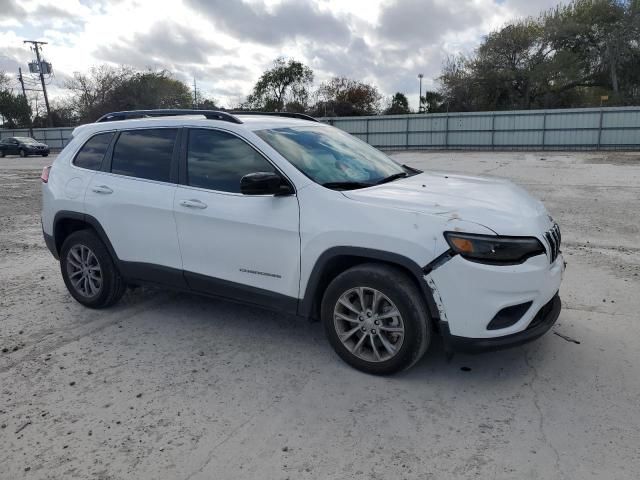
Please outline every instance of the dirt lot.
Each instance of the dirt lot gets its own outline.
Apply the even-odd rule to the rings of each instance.
[[[146,289],[129,292],[119,306],[99,313],[79,306],[66,292],[56,263],[44,246],[40,229],[40,169],[52,159],[0,158],[0,478],[201,479],[439,479],[452,478],[551,479],[636,479],[640,466],[640,154],[615,153],[396,153],[398,160],[419,167],[509,177],[541,198],[561,225],[568,268],[562,289],[563,311],[552,333],[525,347],[477,356],[457,355],[448,363],[438,340],[415,369],[388,379],[361,374],[342,363],[324,340],[320,325],[252,308],[194,296]]]

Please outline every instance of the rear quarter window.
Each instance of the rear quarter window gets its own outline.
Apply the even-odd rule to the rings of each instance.
[[[106,132],[95,135],[88,140],[77,153],[73,161],[73,164],[79,167],[92,170],[100,170],[105,154],[114,135],[114,132]]]

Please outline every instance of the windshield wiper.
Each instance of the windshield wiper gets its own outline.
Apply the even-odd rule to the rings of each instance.
[[[323,183],[322,186],[332,189],[345,190],[349,190],[369,187],[374,185],[372,184],[363,182],[351,181],[343,181],[339,182],[331,182]]]
[[[384,178],[380,180],[375,183],[377,185],[387,183],[396,180],[396,179],[408,177],[410,175],[406,172],[401,172],[394,174]]]
[[[406,169],[410,174],[414,175],[418,174],[423,173],[423,171],[413,167],[409,166],[405,164],[402,164],[402,167]]]

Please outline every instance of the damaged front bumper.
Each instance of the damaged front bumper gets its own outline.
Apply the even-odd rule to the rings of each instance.
[[[561,299],[557,293],[536,315],[530,324],[524,331],[500,337],[482,338],[471,338],[452,335],[447,322],[440,321],[440,331],[447,351],[457,351],[471,353],[496,350],[513,347],[527,343],[540,337],[546,333],[555,323],[561,311]]]
[[[432,291],[439,316],[439,325],[447,350],[477,351],[499,349],[522,344],[538,338],[550,329],[558,318],[561,306],[558,293],[564,270],[564,261],[561,254],[550,264],[547,255],[536,256],[519,265],[500,266],[471,262],[456,254],[423,277]],[[504,318],[500,318],[502,323],[496,327],[496,319],[505,312],[516,312],[504,323]]]

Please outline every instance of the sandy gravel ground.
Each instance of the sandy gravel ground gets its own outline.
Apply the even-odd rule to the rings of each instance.
[[[637,479],[640,464],[640,155],[619,153],[502,153],[402,152],[395,157],[417,167],[509,177],[542,198],[562,227],[568,270],[561,292],[564,308],[554,332],[525,347],[477,356],[457,355],[447,362],[438,340],[416,368],[391,378],[379,378],[358,373],[341,362],[326,343],[320,325],[244,306],[183,294],[146,289],[129,292],[117,307],[99,313],[79,306],[66,292],[56,263],[44,246],[40,229],[40,169],[52,159],[0,159],[0,468],[0,479],[90,478],[101,479],[445,479],[449,478],[550,479]]]

